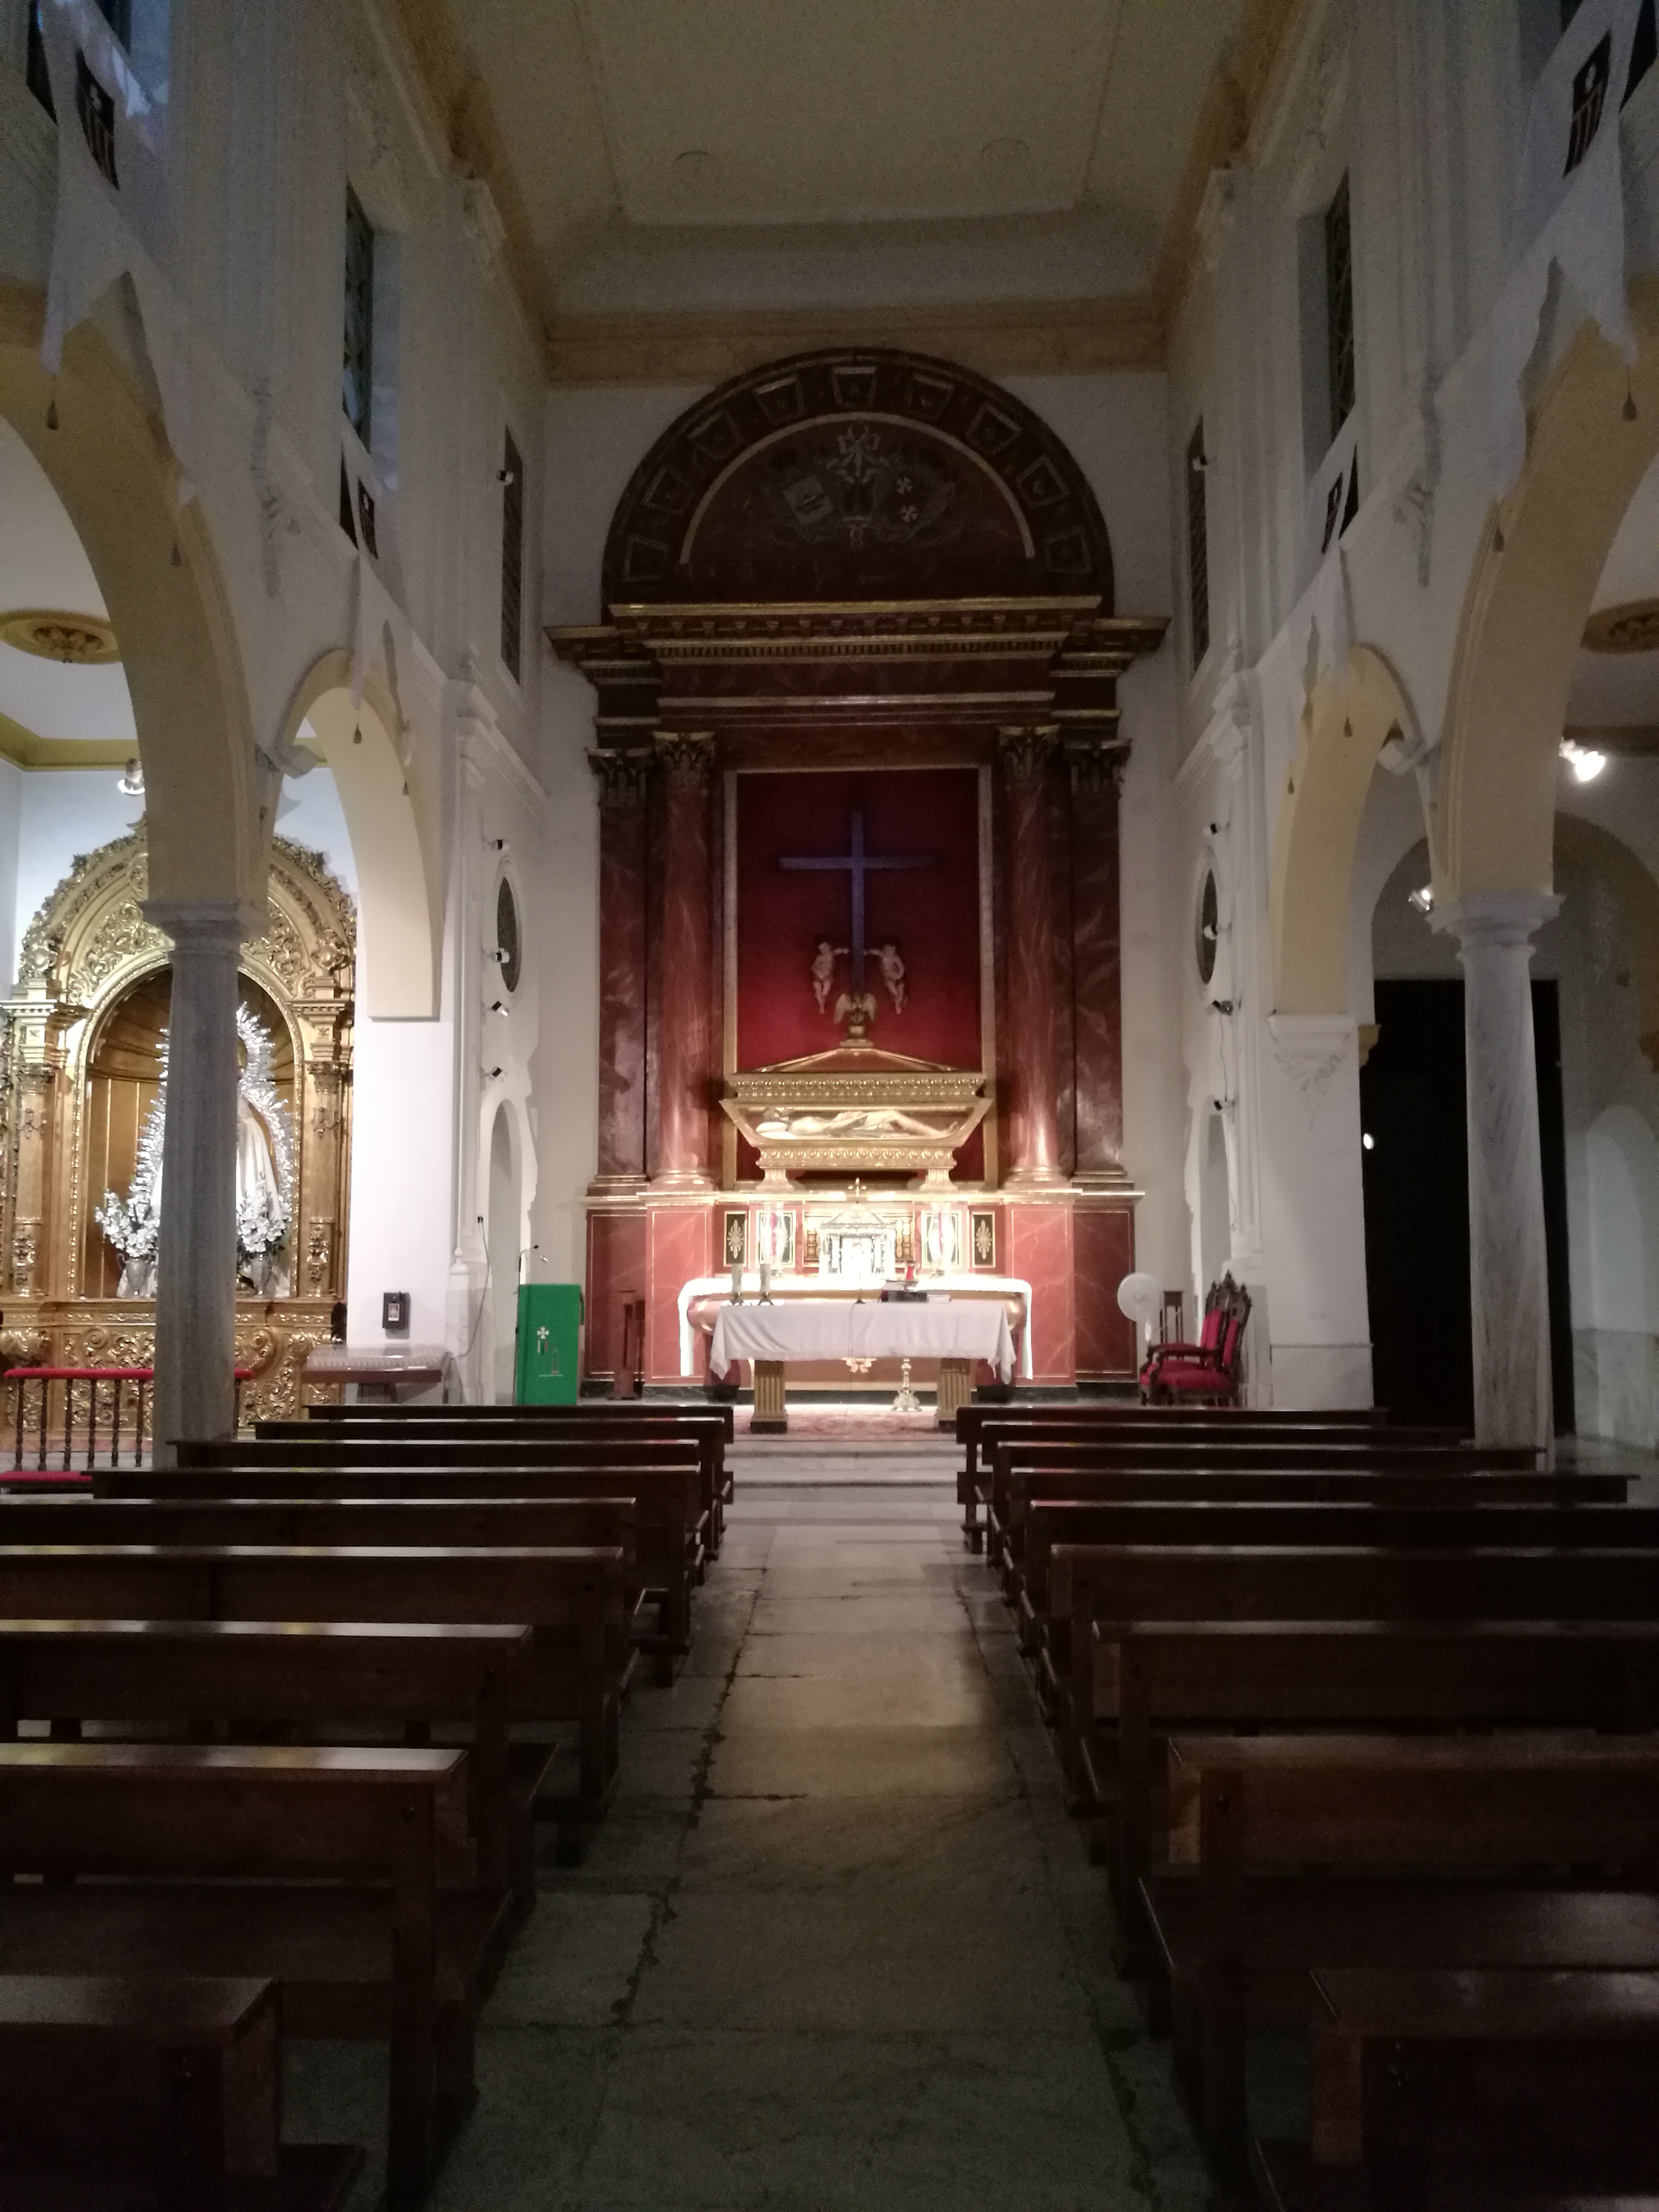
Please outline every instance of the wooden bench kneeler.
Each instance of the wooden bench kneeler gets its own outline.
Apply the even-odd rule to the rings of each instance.
[[[259,2203],[295,2212],[327,2212],[342,2200],[362,2160],[355,2145],[283,2148],[280,2142],[280,2043],[277,1989],[269,1979],[154,1978],[0,1975],[0,2201],[12,2212],[44,2202],[96,2206],[167,2195],[184,2205]]]
[[[415,2203],[433,2166],[441,2114],[471,2099],[471,2025],[489,1912],[476,1889],[440,1893],[442,1881],[470,1881],[464,1752],[11,1743],[0,1745],[0,1877],[43,1875],[45,1884],[0,1879],[0,1955],[18,1972],[268,1977],[280,1984],[285,2034],[386,2037],[391,2044],[387,2197],[398,2208]]]

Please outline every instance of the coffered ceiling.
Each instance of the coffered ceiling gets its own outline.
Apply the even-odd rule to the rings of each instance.
[[[1243,29],[1289,15],[1288,0],[440,0],[470,101],[488,103],[487,139],[498,150],[539,295],[534,303],[550,329],[572,318],[1008,307],[1146,296],[1153,287],[1207,99]]]

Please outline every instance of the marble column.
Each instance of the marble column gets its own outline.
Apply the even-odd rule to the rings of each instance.
[[[599,785],[600,960],[598,1151],[595,1191],[638,1188],[646,1178],[646,1027],[647,1015],[646,806],[651,755],[644,751],[596,751],[588,757]]]
[[[1123,1130],[1121,954],[1120,780],[1126,754],[1119,747],[1092,744],[1070,750],[1073,957],[1076,1103],[1076,1180],[1082,1184],[1123,1182]]]
[[[1004,799],[1007,956],[1004,1062],[1012,1079],[1013,1132],[1007,1187],[1011,1188],[1062,1188],[1067,1180],[1060,1163],[1055,1059],[1054,903],[1046,787],[1056,734],[1051,726],[1004,728],[998,739]]]
[[[1480,1443],[1550,1448],[1553,1425],[1547,1274],[1530,975],[1533,934],[1559,907],[1554,896],[1522,893],[1471,895],[1436,915],[1437,926],[1455,933],[1465,976],[1465,1040],[1475,1435]]]
[[[259,919],[234,903],[149,901],[144,917],[173,940],[161,1206],[157,1259],[153,1432],[157,1464],[172,1464],[173,1441],[228,1437],[234,1430],[236,1256],[235,1171],[239,1060],[235,1019],[240,944],[259,927]]]
[[[714,744],[709,734],[659,733],[655,749],[664,779],[662,818],[660,1001],[657,1010],[658,1111],[658,1167],[653,1187],[667,1190],[702,1190],[712,1188],[708,1170],[708,1103],[713,1060],[709,1011],[711,997],[711,848],[709,813]]]

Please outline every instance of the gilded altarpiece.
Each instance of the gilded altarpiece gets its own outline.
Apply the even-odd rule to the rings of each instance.
[[[139,1034],[166,982],[169,945],[143,916],[148,860],[143,823],[131,834],[80,859],[33,918],[22,939],[15,995],[4,1003],[0,1056],[0,1271],[4,1287],[0,1349],[8,1364],[149,1365],[154,1358],[154,1300],[110,1296],[114,1271],[94,1216],[116,1158],[108,1144],[107,1067],[119,1061],[126,1031]],[[351,898],[318,854],[277,837],[270,858],[268,930],[241,950],[244,995],[270,1027],[294,1137],[294,1182],[286,1258],[291,1295],[238,1297],[237,1364],[251,1372],[242,1396],[244,1418],[284,1415],[331,1391],[301,1383],[307,1354],[329,1334],[331,1308],[345,1293],[356,917]]]

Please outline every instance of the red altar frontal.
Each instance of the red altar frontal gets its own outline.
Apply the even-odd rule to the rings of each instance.
[[[738,379],[684,416],[642,461],[614,518],[603,574],[604,623],[549,633],[599,693],[593,761],[600,806],[599,1158],[588,1200],[586,1372],[602,1383],[622,1359],[625,1312],[642,1307],[645,1380],[679,1385],[706,1376],[708,1305],[732,1267],[767,1266],[779,1291],[851,1296],[894,1267],[957,1297],[1002,1297],[1017,1322],[1022,1376],[1048,1387],[1133,1375],[1135,1343],[1115,1291],[1134,1263],[1134,1190],[1122,1166],[1118,789],[1128,742],[1119,726],[1115,678],[1164,628],[1114,614],[1109,547],[1095,497],[1065,447],[1012,396],[952,364],[876,351],[806,356]]]

